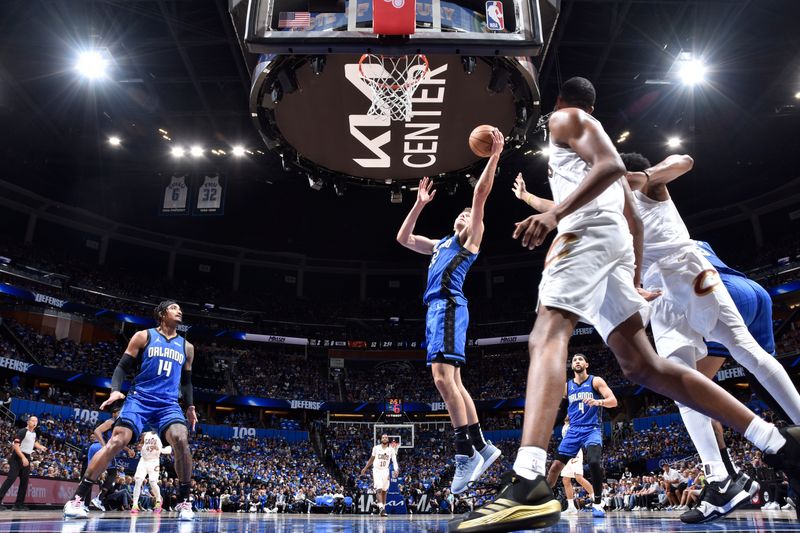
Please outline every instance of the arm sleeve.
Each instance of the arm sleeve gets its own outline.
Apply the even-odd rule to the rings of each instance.
[[[193,398],[193,388],[191,380],[191,371],[189,370],[182,369],[181,378],[181,388],[184,399],[188,407],[194,405]]]
[[[399,467],[397,459],[397,451],[396,449],[392,455],[392,460],[395,470],[395,471],[399,470]]]
[[[135,373],[135,359],[126,353],[123,355],[113,373],[111,387],[112,391],[120,391],[123,382],[127,377],[129,375]]]

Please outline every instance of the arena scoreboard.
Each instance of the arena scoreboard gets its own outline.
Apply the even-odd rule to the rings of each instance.
[[[384,413],[388,415],[400,415],[404,412],[403,405],[403,400],[400,398],[386,398],[384,405]]]

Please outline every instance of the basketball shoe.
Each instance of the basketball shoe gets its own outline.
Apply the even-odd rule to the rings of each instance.
[[[450,521],[448,528],[449,533],[458,533],[487,532],[496,533],[548,527],[558,522],[561,514],[561,504],[554,496],[544,477],[538,476],[531,481],[518,475],[512,470],[503,474],[496,499],[470,513]]]

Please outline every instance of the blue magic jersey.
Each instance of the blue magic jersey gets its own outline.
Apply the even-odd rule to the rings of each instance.
[[[136,395],[152,400],[168,403],[177,402],[179,396],[180,378],[183,366],[186,360],[185,349],[185,338],[177,336],[169,340],[156,329],[148,329],[148,342],[140,354],[141,360],[140,369],[135,379],[134,390]]]
[[[584,404],[584,399],[602,399],[602,396],[593,387],[593,382],[594,376],[589,375],[587,379],[580,384],[576,383],[572,378],[567,383],[568,412],[570,427],[601,426],[601,412],[602,408],[598,406],[591,406]]]
[[[724,274],[746,277],[743,273],[731,268],[722,261],[715,253],[710,244],[704,241],[695,241],[701,252],[704,256],[721,275]]]
[[[472,253],[460,244],[458,234],[454,233],[436,243],[429,266],[427,287],[423,298],[425,305],[436,299],[450,299],[460,305],[467,305],[467,300],[463,293],[463,284],[467,273],[477,257],[477,253]]]

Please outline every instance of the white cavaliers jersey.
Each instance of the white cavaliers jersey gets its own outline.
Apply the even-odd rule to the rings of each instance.
[[[390,462],[396,462],[396,449],[392,446],[383,447],[383,446],[379,444],[373,447],[372,454],[374,458],[373,466],[374,470],[386,470],[388,473]]]
[[[551,138],[549,143],[550,147],[549,163],[550,173],[549,180],[555,204],[560,204],[579,186],[591,169],[591,164],[585,161],[571,148],[559,146],[553,143]],[[563,232],[574,227],[588,215],[601,215],[608,214],[615,222],[626,224],[623,213],[624,205],[624,190],[621,180],[625,178],[621,174],[620,179],[607,188],[597,197],[561,220],[558,225],[559,232]],[[596,121],[593,117],[586,116],[590,119]]]
[[[639,191],[634,191],[634,196],[644,227],[644,243],[642,273],[646,273],[652,264],[686,246],[695,246],[684,222],[671,198],[664,201],[653,200]]]
[[[158,460],[162,452],[162,443],[158,435],[151,432],[144,433],[144,440],[141,452],[142,460],[149,461]]]

